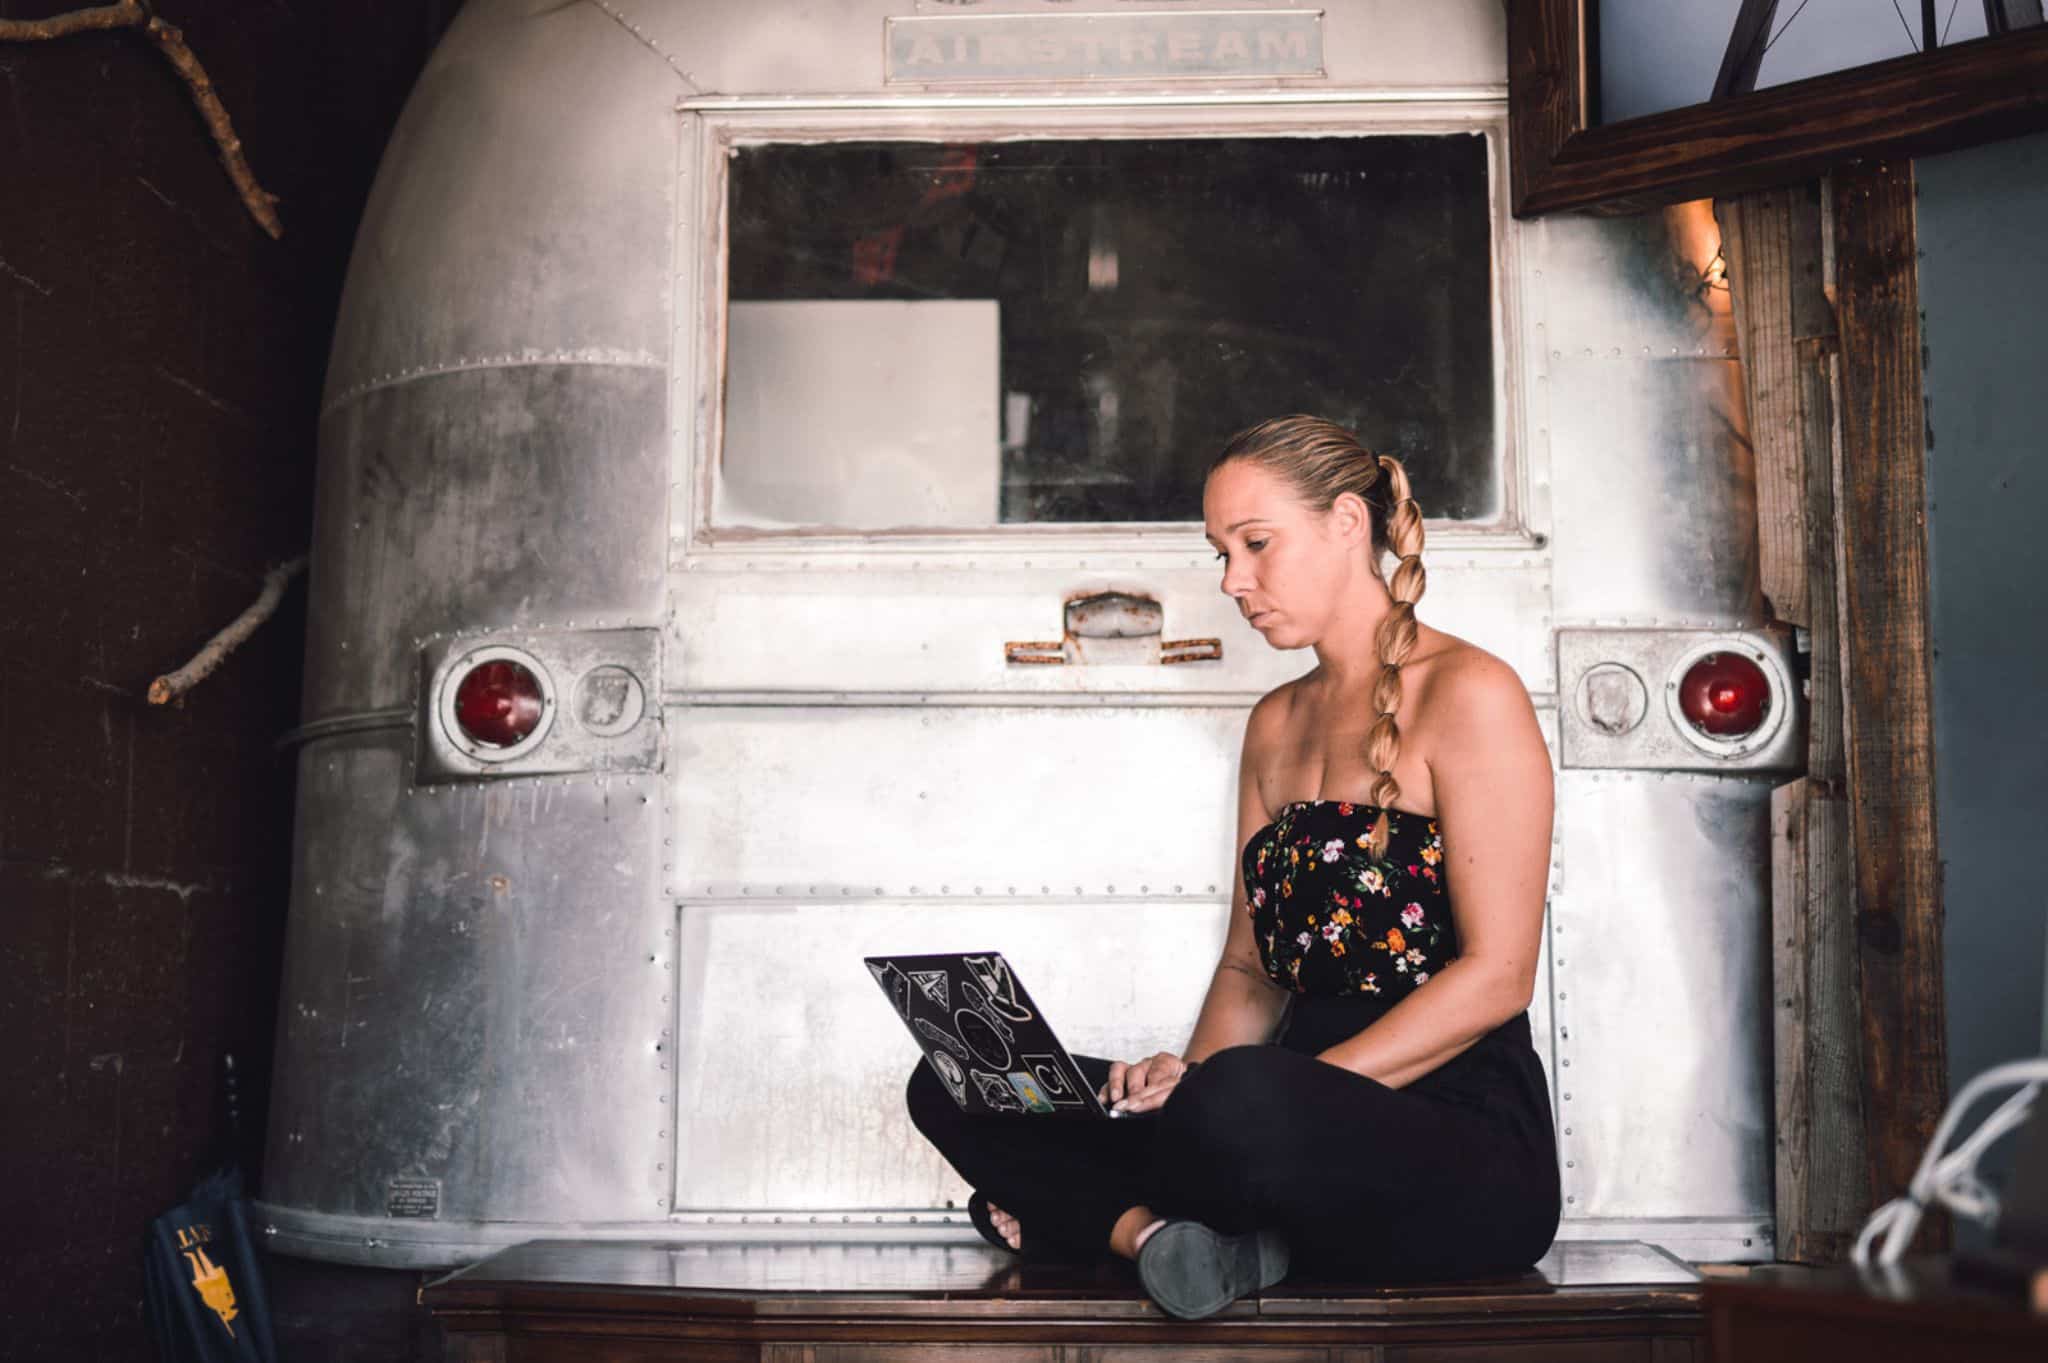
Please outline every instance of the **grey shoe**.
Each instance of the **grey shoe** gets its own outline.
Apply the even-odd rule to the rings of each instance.
[[[1198,1319],[1213,1315],[1241,1296],[1279,1282],[1287,1273],[1290,1259],[1285,1241],[1273,1229],[1226,1236],[1194,1220],[1170,1219],[1146,1238],[1135,1259],[1139,1276],[1150,1297],[1167,1313],[1183,1319]]]

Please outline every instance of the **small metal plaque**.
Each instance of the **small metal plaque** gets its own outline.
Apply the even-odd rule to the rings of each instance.
[[[404,1177],[390,1179],[387,1183],[386,1215],[395,1218],[438,1219],[442,1183],[437,1179]]]
[[[898,17],[885,20],[888,82],[925,84],[986,81],[1199,79],[1324,75],[1321,10],[1260,10],[1070,14],[1004,14]]]

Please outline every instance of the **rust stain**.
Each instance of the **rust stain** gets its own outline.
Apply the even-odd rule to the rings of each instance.
[[[1166,641],[1161,644],[1161,664],[1173,664],[1207,660],[1221,660],[1222,651],[1220,638],[1196,638],[1187,640]]]

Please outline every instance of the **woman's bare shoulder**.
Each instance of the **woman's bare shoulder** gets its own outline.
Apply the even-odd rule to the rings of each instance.
[[[1281,683],[1263,695],[1253,705],[1247,718],[1245,735],[1247,750],[1256,751],[1277,740],[1285,728],[1295,705],[1301,678],[1297,677]]]
[[[1419,717],[1457,722],[1461,727],[1487,718],[1530,711],[1533,707],[1526,687],[1514,668],[1498,656],[1465,639],[1432,628],[1403,667],[1404,676],[1417,687]]]

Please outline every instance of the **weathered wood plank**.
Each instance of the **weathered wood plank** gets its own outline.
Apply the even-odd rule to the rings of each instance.
[[[508,1340],[502,1335],[451,1334],[444,1337],[443,1363],[507,1363]]]
[[[1853,866],[1848,855],[1835,528],[1835,321],[1826,290],[1820,185],[1745,195],[1718,203],[1748,395],[1758,497],[1760,578],[1771,614],[1804,630],[1807,642],[1808,776],[1774,792],[1772,890],[1776,1156],[1774,1196],[1778,1256],[1796,1262],[1831,1262],[1839,1258],[1866,1211],[1856,944],[1853,934]]]
[[[972,1342],[968,1343],[912,1344],[841,1344],[819,1345],[811,1352],[815,1363],[1064,1363],[1060,1346]]]
[[[1839,357],[1840,463],[1838,480],[1847,768],[1856,890],[1866,1144],[1872,1201],[1903,1190],[1941,1113],[1946,1088],[1941,933],[1942,909],[1935,819],[1931,690],[1927,647],[1924,429],[1911,166],[1887,163],[1854,167],[1831,181]]]
[[[1381,1363],[1370,1351],[1316,1349],[1312,1347],[1267,1347],[1246,1343],[1239,1345],[1070,1345],[1059,1351],[1059,1363],[1152,1363],[1170,1353],[1174,1359],[1188,1363],[1335,1363],[1334,1355],[1362,1355],[1357,1363]]]
[[[1840,431],[1835,400],[1838,364],[1833,310],[1818,287],[1794,294],[1806,483],[1810,624],[1808,767],[1809,802],[1805,817],[1807,902],[1804,979],[1806,1035],[1803,1042],[1809,1122],[1802,1227],[1780,1255],[1799,1263],[1839,1263],[1871,1207],[1866,1173],[1860,983],[1855,925],[1855,872],[1848,810],[1843,677],[1843,599],[1835,488],[1840,459]],[[1818,269],[1823,250],[1818,197],[1811,212],[1796,219],[1797,253]]]
[[[1837,488],[1841,467],[1841,435],[1835,399],[1838,385],[1837,339],[1831,329],[1826,335],[1806,337],[1798,341],[1802,431],[1801,446],[1806,451],[1804,517],[1809,578],[1808,775],[1825,791],[1838,797],[1845,793],[1847,777],[1844,674],[1845,602],[1842,578],[1842,548],[1838,529]],[[1850,882],[1845,878],[1840,887],[1846,899]]]
[[[1806,194],[1803,189],[1764,191],[1717,203],[1747,397],[1756,489],[1761,587],[1769,615],[1802,627],[1809,625],[1804,469],[1799,380],[1791,294],[1802,283],[1793,252],[1794,197]]]
[[[1511,195],[1517,205],[1525,203],[1552,172],[1552,153],[1581,131],[1585,96],[1585,56],[1578,31],[1542,12],[1552,0],[1543,5],[1509,4],[1507,18],[1511,98],[1508,130]]]
[[[1808,1229],[1808,1184],[1811,1162],[1812,1105],[1806,1047],[1809,1034],[1806,959],[1809,949],[1809,880],[1806,854],[1807,820],[1812,783],[1804,777],[1772,791],[1770,821],[1772,843],[1771,915],[1774,1085],[1774,1211],[1778,1259],[1796,1259],[1793,1249]]]
[[[1455,1343],[1389,1347],[1386,1363],[1653,1363],[1652,1340],[1645,1338],[1597,1340],[1516,1341],[1482,1345]]]
[[[1774,1024],[1777,1099],[1776,1180],[1779,1260],[1807,1263],[1839,1262],[1867,1210],[1863,1150],[1860,1035],[1855,988],[1855,947],[1849,889],[1852,870],[1847,847],[1848,812],[1844,800],[1805,777],[1772,793],[1773,860]]]

